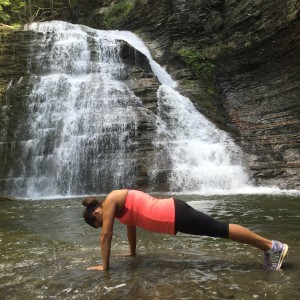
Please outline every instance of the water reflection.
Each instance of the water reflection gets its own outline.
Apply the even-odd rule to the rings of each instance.
[[[269,299],[299,299],[300,289],[298,284],[300,273],[298,253],[300,249],[299,235],[299,197],[269,196],[242,196],[202,197],[190,195],[181,197],[193,206],[222,220],[240,223],[261,234],[283,240],[290,245],[290,252],[281,272],[270,272],[262,269],[262,254],[257,250],[225,240],[203,237],[197,237],[180,234],[176,237],[149,233],[142,230],[138,230],[138,254],[136,258],[126,257],[120,255],[129,250],[124,227],[117,223],[114,230],[115,234],[112,247],[111,270],[108,272],[86,271],[86,267],[100,263],[99,240],[99,230],[90,229],[81,218],[80,199],[40,201],[0,202],[0,293],[2,299],[103,299],[185,299]]]

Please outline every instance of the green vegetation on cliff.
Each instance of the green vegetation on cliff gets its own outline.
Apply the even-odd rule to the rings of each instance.
[[[211,76],[215,68],[215,64],[212,61],[204,52],[197,50],[193,48],[183,47],[178,50],[178,53],[181,58],[194,72],[198,77],[204,77],[206,78]]]
[[[20,0],[0,0],[0,23],[3,23],[7,25],[22,25],[26,23],[56,19],[66,19],[70,17],[73,19],[75,18],[75,12],[73,8],[74,7],[79,4],[80,0],[28,0],[24,1]]]
[[[19,23],[22,20],[26,5],[24,1],[18,0],[13,1],[9,0],[0,0],[0,23],[6,23],[4,24],[14,25],[15,23]]]
[[[201,48],[191,46],[187,46],[181,47],[177,46],[177,49],[173,50],[178,54],[182,61],[184,61],[195,73],[198,77],[203,78],[203,77],[208,79],[212,76],[214,72],[216,67],[216,63],[217,59],[221,56],[223,52],[226,47],[221,44],[215,44]]]
[[[110,29],[116,26],[121,22],[125,20],[127,16],[131,11],[135,4],[135,0],[122,0],[117,2],[113,2],[109,7],[107,7],[103,14],[103,22],[104,28]]]

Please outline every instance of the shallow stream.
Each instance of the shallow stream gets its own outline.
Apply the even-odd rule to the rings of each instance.
[[[217,218],[226,221],[243,225],[268,238],[282,240],[289,244],[290,250],[281,271],[271,272],[262,268],[263,256],[259,250],[225,240],[205,237],[197,237],[180,234],[176,236],[161,235],[138,230],[138,255],[134,258],[122,256],[129,249],[124,227],[116,221],[114,231],[111,262],[111,269],[105,272],[97,271],[86,271],[87,267],[101,263],[99,248],[99,231],[88,227],[81,218],[82,208],[80,199],[68,199],[0,202],[0,299],[157,299],[300,299],[300,230],[300,196],[250,196],[242,195],[221,196],[177,195],[177,197],[189,202],[192,206]]]

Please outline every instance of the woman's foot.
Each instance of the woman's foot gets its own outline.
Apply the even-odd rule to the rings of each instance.
[[[280,242],[278,241],[273,241],[273,243],[272,248],[265,252],[264,257],[264,267],[269,270],[279,270],[287,254],[288,250],[288,245]]]

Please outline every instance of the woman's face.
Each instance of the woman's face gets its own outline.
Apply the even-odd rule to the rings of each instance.
[[[94,222],[94,226],[95,228],[99,228],[102,227],[103,223],[103,211],[102,207],[97,207],[93,213],[93,216],[97,219]]]

